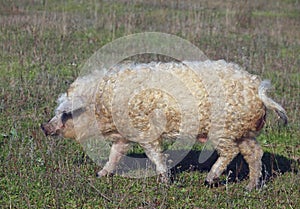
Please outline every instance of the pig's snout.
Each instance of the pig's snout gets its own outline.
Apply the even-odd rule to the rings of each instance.
[[[47,127],[47,124],[41,124],[40,126],[42,130],[46,136],[50,135]]]
[[[60,129],[63,128],[63,124],[60,118],[60,117],[55,116],[54,118],[53,118],[49,121],[48,122],[41,125],[41,129],[42,129],[46,136],[51,135],[57,135]]]
[[[41,128],[42,130],[46,136],[52,135],[56,132],[52,129],[54,129],[53,126],[52,126],[48,123],[43,123],[45,124],[41,124]]]

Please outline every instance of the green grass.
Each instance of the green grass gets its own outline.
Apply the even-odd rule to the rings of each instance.
[[[295,0],[260,2],[233,3],[229,1],[199,1],[193,0],[183,3],[168,0],[159,2],[105,1],[68,1],[47,0],[43,1],[1,1],[0,6],[0,176],[0,205],[4,208],[196,208],[300,208],[300,182],[299,169],[300,147],[300,87],[299,2]],[[202,168],[197,161],[202,146],[197,145],[185,161],[174,168],[174,182],[168,186],[157,183],[155,178],[130,179],[118,176],[96,179],[95,174],[100,168],[85,153],[80,145],[68,139],[48,138],[42,134],[39,125],[49,119],[53,114],[56,99],[60,93],[64,92],[76,77],[85,61],[102,46],[119,37],[142,31],[159,31],[177,35],[188,40],[200,48],[210,59],[223,59],[238,63],[250,72],[272,80],[275,89],[270,95],[285,107],[288,113],[290,124],[285,128],[278,124],[276,116],[270,112],[266,127],[258,138],[265,152],[263,160],[268,180],[264,189],[248,193],[243,190],[247,183],[247,171],[238,172],[236,168],[243,163],[238,157],[220,179],[225,181],[225,185],[217,188],[206,188],[203,183],[208,170]],[[139,147],[134,147],[129,154],[143,154]],[[234,172],[240,179],[232,179],[230,172]],[[149,55],[149,58],[160,59]]]

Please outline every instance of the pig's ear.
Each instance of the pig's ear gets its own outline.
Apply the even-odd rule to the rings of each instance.
[[[80,109],[84,109],[85,107],[85,106],[89,105],[87,104],[87,100],[84,97],[80,96],[73,96],[71,99],[70,108],[72,112],[76,111]]]
[[[84,108],[87,104],[86,100],[84,97],[75,95],[69,97],[68,98],[66,93],[64,93],[60,95],[60,96],[57,100],[58,105],[55,111],[55,114],[58,115],[63,113],[66,112],[66,113],[76,111],[76,110]]]
[[[71,107],[72,109],[72,104],[68,101],[63,103],[62,103],[57,107],[55,111],[55,115],[59,115],[67,112],[71,112],[72,111]]]
[[[63,113],[64,112],[70,112],[71,110],[72,105],[70,100],[68,98],[66,93],[64,93],[60,95],[56,102],[57,102],[58,105],[55,111],[55,115],[58,115]]]

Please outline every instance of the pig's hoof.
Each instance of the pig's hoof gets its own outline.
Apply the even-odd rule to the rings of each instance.
[[[105,177],[103,176],[108,176],[109,174],[109,172],[107,170],[103,169],[97,173],[96,176],[98,178]]]
[[[256,189],[256,186],[252,184],[248,184],[245,188],[247,192],[251,192],[255,187]]]
[[[209,188],[215,188],[220,186],[223,185],[221,181],[220,183],[217,178],[216,180],[212,181],[209,181],[205,180],[204,185],[208,187]]]
[[[263,188],[263,184],[261,183],[250,182],[245,188],[246,191],[249,192],[250,192],[255,189],[258,190]]]
[[[209,188],[212,188],[213,186],[212,187],[213,183],[206,180],[205,179],[204,185]]]
[[[160,182],[166,184],[170,184],[170,179],[168,173],[162,173],[161,175],[160,173],[157,179],[159,183]]]

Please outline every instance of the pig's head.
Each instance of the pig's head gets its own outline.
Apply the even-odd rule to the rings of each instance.
[[[42,129],[46,135],[60,135],[66,138],[73,138],[80,139],[88,136],[97,132],[97,123],[94,118],[94,102],[95,94],[98,88],[99,82],[103,76],[103,71],[93,71],[93,72],[84,76],[78,77],[70,86],[66,93],[60,95],[57,101],[58,106],[55,111],[55,116],[46,123],[41,126]]]
[[[73,118],[77,118],[79,117],[81,113],[85,111],[83,107],[73,105],[74,103],[72,100],[67,97],[67,94],[62,94],[58,100],[57,99],[58,106],[55,111],[55,116],[46,123],[42,124],[41,127],[46,136],[53,136],[57,135],[62,136],[66,138],[71,138],[75,139],[76,135]],[[81,102],[77,102],[78,105]]]
[[[67,113],[65,112],[58,115],[56,115],[46,123],[41,125],[42,130],[44,131],[45,135],[52,135],[50,136],[56,135],[60,135],[66,138],[74,138],[76,137],[75,132],[72,116],[72,113],[70,112]]]

